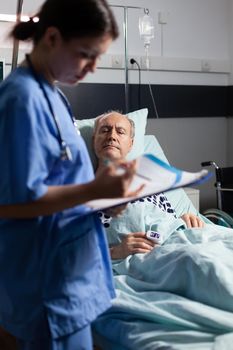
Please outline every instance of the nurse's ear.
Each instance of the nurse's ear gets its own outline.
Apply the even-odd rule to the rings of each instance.
[[[62,37],[60,31],[55,27],[52,26],[47,28],[45,33],[44,36],[44,43],[45,43],[47,47],[51,47],[52,48],[56,46],[57,46],[58,43],[61,43],[62,40],[63,42]]]

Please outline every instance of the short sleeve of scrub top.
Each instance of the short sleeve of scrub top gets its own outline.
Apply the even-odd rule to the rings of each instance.
[[[1,117],[0,134],[0,160],[2,165],[0,187],[0,204],[7,204],[20,203],[35,200],[44,195],[48,189],[45,181],[48,174],[48,167],[43,147],[41,146],[48,138],[46,130],[43,130],[43,125],[39,125],[40,121],[36,117],[39,104],[34,102],[35,98],[27,95],[27,90],[24,96],[17,95],[17,91],[12,90],[9,94],[7,101],[3,101],[6,105],[5,112]]]

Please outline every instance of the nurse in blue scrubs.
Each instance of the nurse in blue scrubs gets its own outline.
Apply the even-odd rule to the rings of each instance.
[[[90,324],[100,314],[110,307],[114,293],[108,251],[104,233],[98,218],[88,210],[84,203],[89,200],[105,197],[129,196],[128,187],[134,171],[134,164],[129,164],[124,174],[120,176],[115,174],[112,166],[106,167],[95,179],[87,151],[84,143],[74,126],[68,103],[55,85],[56,81],[71,85],[75,84],[84,78],[88,72],[94,72],[98,58],[104,53],[110,44],[118,35],[118,29],[112,13],[105,0],[46,0],[37,15],[29,21],[16,24],[11,34],[14,38],[20,40],[32,40],[34,47],[23,63],[6,78],[0,86],[0,162],[1,166],[0,191],[0,325],[17,338],[20,350],[69,350],[92,349]]]

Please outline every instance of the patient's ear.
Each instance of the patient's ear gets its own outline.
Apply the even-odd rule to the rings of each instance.
[[[134,138],[131,138],[131,145],[129,151],[132,149],[134,142]]]
[[[95,133],[93,133],[92,136],[91,140],[92,138],[92,143],[94,154],[95,152],[95,145],[94,147],[95,143]]]

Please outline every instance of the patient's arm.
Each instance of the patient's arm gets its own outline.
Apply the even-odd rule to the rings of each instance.
[[[181,216],[181,220],[182,218],[185,222],[188,228],[200,228],[204,227],[204,222],[197,216],[191,213],[186,213]]]
[[[133,232],[135,233],[130,233],[124,237],[123,238],[120,244],[110,247],[110,252],[112,260],[117,259],[123,259],[130,255],[138,253],[147,253],[151,251],[156,245],[155,243],[146,238],[145,233],[143,232]]]

